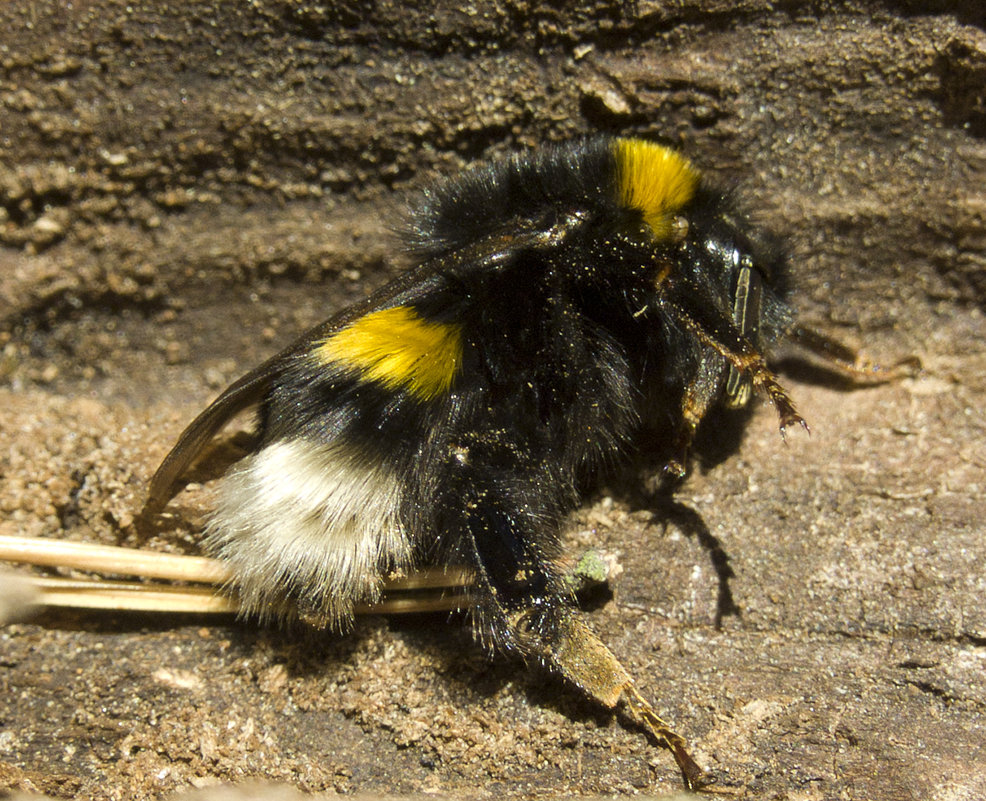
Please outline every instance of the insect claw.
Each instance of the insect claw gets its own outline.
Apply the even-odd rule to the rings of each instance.
[[[669,727],[667,723],[658,715],[632,684],[625,686],[623,695],[627,711],[632,719],[649,733],[661,745],[671,752],[680,771],[686,789],[696,791],[715,782],[715,777],[700,767],[688,752],[686,741]]]
[[[686,789],[692,791],[699,791],[716,783],[717,779],[712,773],[701,768],[686,751],[681,742],[671,742],[669,747],[681,772]]]
[[[782,440],[786,441],[786,429],[795,425],[800,425],[810,436],[811,431],[807,421],[798,414],[793,412],[782,414],[779,429]]]

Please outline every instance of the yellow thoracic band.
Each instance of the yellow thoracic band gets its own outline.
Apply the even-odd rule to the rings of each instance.
[[[423,320],[411,307],[397,306],[367,314],[329,337],[316,347],[315,352],[320,361],[358,370],[364,378],[378,382],[388,389],[405,388],[421,400],[430,400],[447,392],[462,363],[462,338],[458,325]]]
[[[645,221],[660,241],[671,235],[673,216],[693,199],[701,175],[689,160],[674,150],[658,144],[637,139],[620,139],[615,140],[613,145],[617,171],[616,180],[619,202],[626,207],[642,211]]]

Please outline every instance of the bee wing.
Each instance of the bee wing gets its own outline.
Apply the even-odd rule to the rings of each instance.
[[[143,514],[154,514],[162,510],[174,494],[174,485],[185,471],[201,454],[205,447],[222,427],[237,414],[260,401],[270,386],[279,369],[279,357],[274,357],[242,377],[229,387],[186,428],[158,468],[151,480]]]
[[[431,289],[433,279],[462,272],[496,268],[511,261],[520,251],[557,244],[581,220],[569,218],[553,225],[520,222],[511,230],[494,234],[468,246],[431,259],[410,269],[368,297],[309,330],[290,346],[237,380],[190,423],[152,477],[143,514],[154,514],[160,511],[175,494],[174,487],[183,474],[199,457],[218,431],[236,415],[261,401],[293,358],[309,352],[313,346],[362,316],[376,309],[426,296]]]
[[[376,293],[309,330],[291,345],[235,381],[188,425],[156,471],[150,482],[144,514],[158,513],[175,494],[175,485],[184,473],[200,456],[213,437],[236,415],[260,402],[295,355],[309,351],[313,343],[328,336],[369,311],[403,289],[405,282],[402,276]]]

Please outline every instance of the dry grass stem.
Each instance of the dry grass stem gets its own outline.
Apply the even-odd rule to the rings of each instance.
[[[98,573],[205,584],[210,586],[169,586],[110,580],[32,577],[33,583],[40,593],[40,605],[52,607],[70,607],[108,610],[177,613],[232,613],[239,610],[235,597],[220,594],[216,588],[230,579],[230,572],[221,562],[208,558],[50,539],[0,536],[0,560],[37,566],[66,568]],[[472,582],[472,573],[465,568],[427,568],[408,575],[394,575],[384,580],[384,599],[379,604],[358,606],[356,612],[362,614],[402,614],[453,610],[469,605],[465,590]]]

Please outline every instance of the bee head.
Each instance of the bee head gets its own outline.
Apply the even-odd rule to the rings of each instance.
[[[780,337],[790,321],[790,312],[783,300],[786,290],[786,265],[778,243],[770,234],[760,230],[734,209],[731,197],[702,190],[698,193],[692,216],[679,226],[689,229],[680,239],[682,269],[689,272],[688,282],[731,322],[734,333],[762,352]],[[728,407],[737,408],[745,406],[753,393],[750,378],[730,364],[723,399]]]
[[[657,292],[656,304],[678,325],[728,361],[723,392],[726,406],[744,407],[752,395],[753,383],[743,366],[753,353],[760,354],[785,331],[791,317],[783,300],[785,271],[780,251],[769,235],[760,231],[738,210],[732,197],[709,186],[692,163],[676,151],[654,143],[633,139],[616,139],[613,145],[618,205],[635,220],[630,238],[647,240],[653,266],[652,286]]]

